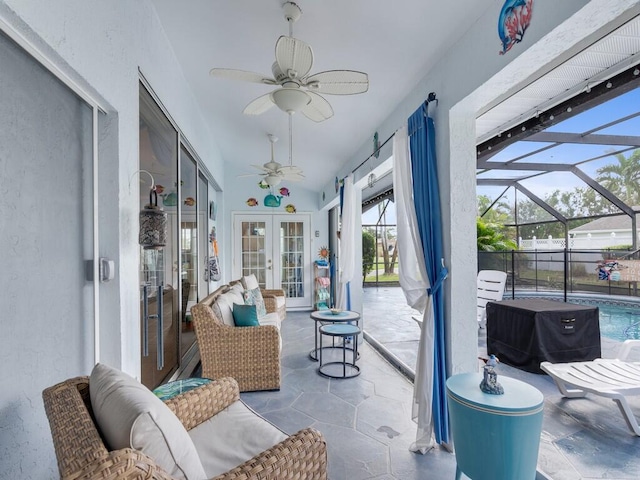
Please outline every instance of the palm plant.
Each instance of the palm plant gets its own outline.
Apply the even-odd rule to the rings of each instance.
[[[494,251],[517,250],[517,244],[512,240],[508,238],[500,231],[500,227],[498,225],[485,222],[482,218],[478,217],[477,220],[477,247],[478,251]]]
[[[597,180],[615,195],[629,205],[640,205],[640,149],[636,149],[630,156],[626,157],[621,153],[614,155],[618,163],[606,165],[597,170],[598,175]]]

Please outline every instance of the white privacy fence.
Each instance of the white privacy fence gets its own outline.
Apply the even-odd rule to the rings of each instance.
[[[564,238],[555,238],[549,237],[545,239],[538,239],[534,237],[531,239],[525,239],[519,238],[518,243],[519,248],[525,250],[557,250],[567,248],[577,250],[598,250],[623,245],[628,246],[633,243],[632,234],[630,232],[626,233],[615,234],[606,236],[570,238],[568,248]]]

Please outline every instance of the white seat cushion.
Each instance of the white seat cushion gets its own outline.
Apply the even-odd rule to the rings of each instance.
[[[236,401],[228,407],[188,432],[200,458],[207,478],[213,477],[228,471],[286,439],[287,435],[261,417],[250,409],[241,401]]]
[[[261,317],[259,317],[259,321],[260,325],[273,325],[277,327],[280,332],[282,320],[276,311],[265,315]]]
[[[278,309],[285,306],[286,304],[286,300],[285,296],[277,295],[275,296],[276,300],[276,305]]]
[[[107,443],[111,449],[133,448],[146,454],[174,478],[190,480],[201,480],[207,478],[195,447],[182,423],[164,403],[143,385],[125,373],[103,364],[97,364],[90,375],[90,395],[92,407],[97,424]]]

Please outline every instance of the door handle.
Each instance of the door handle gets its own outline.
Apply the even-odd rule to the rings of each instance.
[[[148,286],[146,283],[143,287],[143,316],[142,320],[143,324],[142,331],[142,353],[145,357],[149,355],[148,346],[148,325],[149,321],[148,304]]]
[[[163,308],[163,284],[161,283],[158,287],[157,299],[158,303],[157,310],[158,314],[157,315],[157,369],[161,371],[164,367],[164,349]]]

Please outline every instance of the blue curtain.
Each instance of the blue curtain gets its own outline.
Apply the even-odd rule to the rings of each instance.
[[[433,297],[434,315],[434,344],[433,403],[432,407],[435,438],[438,443],[449,443],[449,419],[446,398],[446,360],[444,310],[444,304],[441,286],[447,275],[447,271],[443,264],[442,223],[435,151],[435,130],[433,120],[428,117],[427,102],[412,114],[408,121],[414,200],[418,225],[425,258],[427,272],[431,286],[428,293]]]

